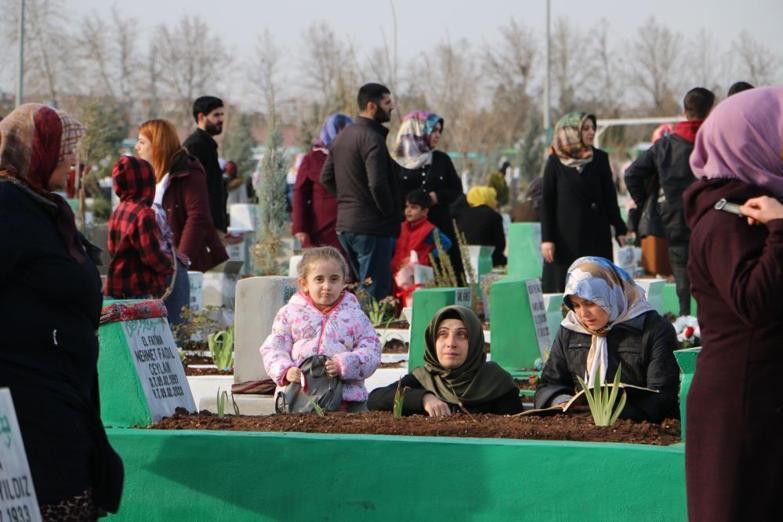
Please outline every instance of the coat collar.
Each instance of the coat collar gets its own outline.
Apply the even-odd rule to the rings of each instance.
[[[385,139],[389,132],[389,129],[380,124],[376,120],[367,118],[362,116],[358,116],[355,121],[354,124],[362,125],[370,128],[376,132],[381,134]]]

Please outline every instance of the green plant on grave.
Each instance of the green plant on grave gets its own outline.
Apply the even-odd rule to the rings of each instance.
[[[397,386],[394,397],[393,408],[392,412],[394,419],[401,419],[403,410],[404,397],[408,387],[402,388],[401,385],[401,377],[398,381]]]
[[[225,414],[225,405],[228,398],[228,392],[219,388],[218,389],[216,399],[216,409],[218,418],[223,418]],[[236,402],[232,392],[231,399],[233,408],[235,416],[239,416],[240,414],[239,408]]]
[[[584,392],[595,426],[611,426],[615,423],[626,403],[626,392],[620,389],[621,369],[619,365],[612,384],[608,386],[603,382],[599,382],[590,390],[582,377],[577,377],[580,385]]]
[[[213,362],[219,370],[227,370],[231,368],[233,363],[234,347],[234,326],[228,328],[208,335],[208,346],[213,358]]]
[[[311,397],[308,402],[308,404],[312,405],[313,408],[315,413],[320,417],[325,417],[326,415],[324,408],[320,405],[317,402],[314,397]]]
[[[380,300],[376,300],[364,287],[356,287],[354,293],[362,309],[369,319],[373,327],[382,327],[386,328],[396,317],[397,308],[399,303],[397,299],[392,296],[388,296]]]

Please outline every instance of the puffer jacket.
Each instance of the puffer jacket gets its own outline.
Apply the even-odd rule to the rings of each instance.
[[[368,394],[363,381],[373,374],[381,361],[381,346],[376,332],[353,294],[345,292],[336,305],[326,314],[320,311],[307,296],[301,293],[294,294],[286,305],[281,308],[276,315],[271,332],[260,349],[265,370],[280,388],[288,384],[285,376],[288,369],[299,365],[307,358],[314,355],[325,355],[337,363],[343,383],[343,400],[351,402],[367,401]]]
[[[629,390],[626,405],[620,416],[622,418],[659,422],[664,419],[679,417],[677,396],[679,383],[679,369],[672,351],[678,347],[674,327],[654,310],[613,327],[607,334],[608,356],[607,381],[613,379],[618,367],[622,367],[621,382],[641,387],[656,389],[658,393]],[[587,355],[591,345],[591,336],[574,332],[561,326],[542,374],[535,395],[535,408],[549,407],[553,399],[560,395],[573,395],[580,388],[577,377],[585,377]]]

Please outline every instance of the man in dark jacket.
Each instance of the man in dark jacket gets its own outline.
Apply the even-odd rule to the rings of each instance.
[[[227,229],[226,208],[226,200],[222,170],[219,165],[217,149],[218,145],[212,137],[221,134],[222,130],[224,115],[223,103],[221,99],[211,96],[204,96],[196,99],[193,105],[193,115],[198,127],[185,141],[183,145],[188,151],[200,161],[206,172],[210,211],[215,228],[224,233]]]
[[[360,88],[358,95],[359,117],[336,137],[321,173],[321,183],[337,197],[338,208],[336,227],[339,239],[348,254],[350,263],[357,278],[374,298],[379,300],[391,294],[391,261],[394,249],[394,240],[399,234],[402,215],[398,203],[400,199],[394,164],[389,154],[385,140],[389,131],[382,124],[389,121],[394,106],[388,87],[370,82]]]
[[[639,209],[643,208],[646,201],[652,195],[648,193],[650,186],[658,186],[661,193],[658,197],[662,219],[669,248],[669,259],[676,283],[680,315],[690,315],[690,285],[687,274],[688,248],[690,230],[686,224],[683,210],[682,193],[695,180],[689,162],[697,131],[713,107],[715,96],[711,91],[701,87],[696,87],[687,92],[683,102],[686,120],[675,125],[673,133],[658,140],[633,163],[625,172],[625,181],[628,191]],[[657,178],[657,183],[650,183],[651,178]]]

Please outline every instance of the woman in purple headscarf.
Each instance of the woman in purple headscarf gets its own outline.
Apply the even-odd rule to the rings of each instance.
[[[779,390],[783,371],[783,207],[777,199],[783,197],[783,87],[766,87],[743,92],[723,101],[714,109],[697,134],[690,164],[697,179],[684,194],[686,218],[691,231],[688,272],[697,304],[703,346],[687,401],[686,466],[689,518],[694,521],[783,520],[783,506],[779,498],[783,490],[783,398]],[[715,205],[723,200],[740,205],[740,215],[720,210]]]
[[[348,125],[352,123],[352,119],[346,115],[337,113],[328,117],[323,125],[319,136],[309,153],[304,156],[298,170],[293,192],[292,232],[304,248],[322,246],[332,246],[343,252],[336,234],[337,200],[320,182],[320,173],[329,153],[329,148],[338,134]]]

